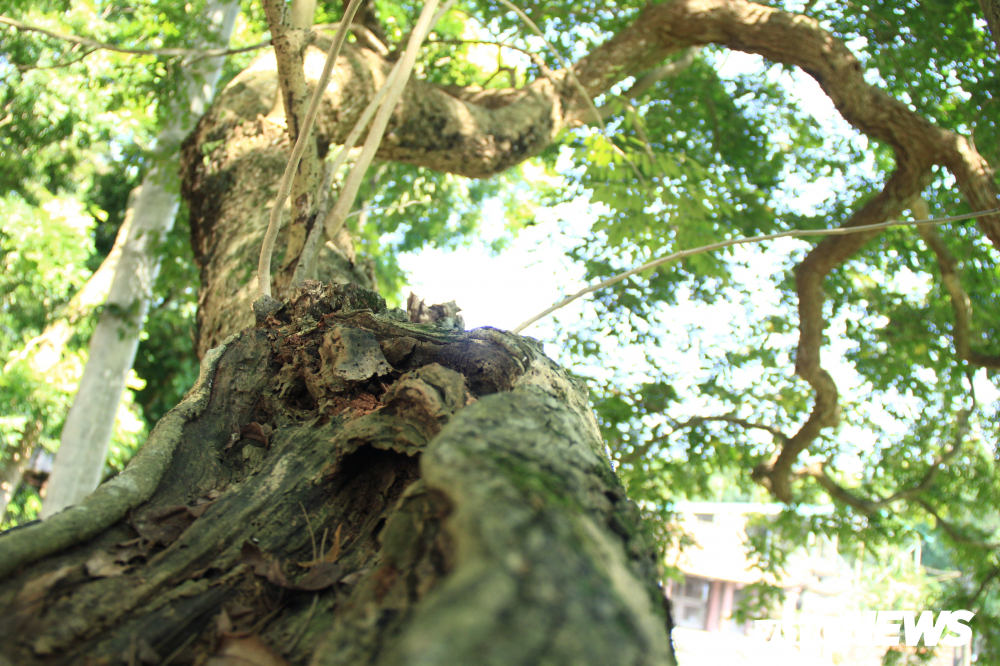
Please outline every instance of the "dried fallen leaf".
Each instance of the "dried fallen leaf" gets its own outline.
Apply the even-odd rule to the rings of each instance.
[[[115,555],[103,549],[92,555],[85,563],[85,569],[88,575],[93,578],[109,578],[123,575],[129,568],[127,565],[117,561]]]
[[[343,568],[339,565],[331,563],[321,563],[309,569],[311,570],[293,586],[296,589],[307,591],[318,591],[329,587],[335,584],[342,578],[343,572]]]
[[[294,585],[290,583],[284,573],[281,563],[276,559],[269,558],[252,542],[246,541],[241,548],[241,561],[251,567],[255,575],[265,578],[270,582],[283,588],[294,589]]]
[[[223,637],[217,653],[206,662],[206,666],[288,666],[288,662],[267,646],[257,634],[243,637],[229,636]]]
[[[240,437],[242,438],[260,442],[265,448],[269,448],[269,436],[273,429],[268,425],[263,425],[253,422],[240,427]]]
[[[183,505],[175,505],[162,508],[144,515],[134,521],[133,528],[152,546],[162,545],[167,546],[174,542],[205,510],[207,506],[190,507]]]
[[[54,571],[42,575],[27,582],[18,593],[16,600],[16,606],[28,606],[42,601],[56,585],[78,570],[78,565],[66,565]]]
[[[343,571],[342,566],[326,562],[316,562],[304,563],[299,566],[310,566],[310,571],[297,583],[290,582],[284,572],[283,563],[277,558],[269,558],[254,544],[246,541],[241,548],[241,561],[249,566],[255,575],[265,578],[273,584],[286,589],[304,591],[315,591],[327,588],[338,582],[342,576]]]

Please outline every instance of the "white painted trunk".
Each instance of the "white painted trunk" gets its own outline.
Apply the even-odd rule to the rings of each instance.
[[[180,143],[205,111],[213,96],[224,58],[200,60],[188,70],[187,99],[184,105],[179,104],[175,117],[157,137],[158,150],[173,157],[163,168],[154,168],[146,176],[134,200],[131,228],[116,269],[106,304],[90,342],[90,354],[72,407],[66,421],[43,503],[42,518],[46,518],[79,501],[95,489],[100,481],[116,416],[127,376],[133,365],[142,325],[149,307],[153,284],[159,270],[158,243],[172,227],[179,204],[176,181],[177,155]],[[217,29],[218,40],[204,48],[228,44],[239,8],[238,0],[211,1],[206,13]]]

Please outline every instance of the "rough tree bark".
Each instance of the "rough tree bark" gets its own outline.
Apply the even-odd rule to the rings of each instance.
[[[530,340],[490,329],[467,332],[408,322],[403,311],[387,311],[381,297],[360,287],[307,283],[291,292],[287,308],[259,326],[230,337],[204,360],[200,383],[161,423],[128,469],[82,503],[38,525],[17,529],[0,539],[0,576],[19,573],[0,582],[0,606],[8,610],[0,629],[0,655],[12,664],[152,663],[231,663],[224,658],[280,659],[303,664],[672,664],[669,622],[653,545],[611,467],[583,388],[548,360]]]

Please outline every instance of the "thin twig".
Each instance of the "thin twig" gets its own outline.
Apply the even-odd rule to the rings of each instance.
[[[926,244],[935,254],[943,286],[949,295],[955,318],[952,334],[954,347],[958,358],[983,367],[1000,370],[1000,355],[983,354],[971,348],[971,329],[972,303],[961,284],[959,262],[952,254],[935,228],[931,227],[919,229],[919,233]],[[918,195],[911,200],[911,210],[915,217],[929,217],[929,211],[926,201]]]
[[[184,640],[180,646],[176,649],[161,662],[160,661],[160,666],[168,666],[185,650],[193,643],[196,638],[200,635],[198,631],[192,631],[192,633]]]
[[[956,542],[987,550],[994,550],[1000,548],[1000,541],[986,541],[967,536],[961,533],[960,529],[949,521],[943,518],[934,508],[929,502],[918,497],[915,501],[926,511],[932,515],[937,520],[937,525],[951,537]]]
[[[797,237],[845,235],[888,228],[896,226],[915,226],[940,224],[946,222],[968,220],[1000,212],[1000,207],[988,210],[958,216],[912,221],[889,221],[877,224],[831,229],[801,230],[796,229],[774,234],[754,236],[749,238],[733,239],[691,249],[679,251],[652,261],[591,286],[586,287],[519,325],[511,332],[518,333],[537,321],[586,295],[622,281],[640,272],[683,258],[741,244],[749,244],[789,237]]]
[[[20,72],[24,72],[32,70],[46,70],[57,69],[71,66],[82,61],[88,56],[99,49],[92,49],[88,50],[84,50],[78,58],[72,60],[60,62],[52,65],[41,66],[27,65],[14,65]]]
[[[962,451],[964,440],[969,430],[969,417],[975,409],[975,400],[973,395],[972,405],[967,409],[962,409],[958,412],[954,442],[946,451],[942,452],[928,468],[919,482],[911,487],[897,491],[890,496],[876,499],[868,499],[860,496],[835,481],[826,471],[826,466],[829,462],[816,462],[798,471],[795,476],[805,476],[814,478],[819,485],[823,487],[832,498],[839,500],[867,515],[872,515],[876,512],[899,501],[916,501],[932,487],[940,470],[946,466]]]
[[[0,23],[9,25],[19,30],[36,32],[57,39],[81,45],[95,49],[108,50],[128,54],[202,58],[217,57],[246,52],[266,47],[271,43],[270,38],[252,46],[233,49],[205,49],[205,50],[176,48],[142,49],[122,47],[111,44],[83,37],[61,33],[25,24],[19,21],[0,15]]]
[[[328,192],[336,173],[346,160],[350,152],[387,95],[399,72],[402,62],[398,60],[373,98],[366,107],[336,155],[329,165],[321,192]],[[329,225],[330,216],[334,208],[327,199],[322,206],[318,208],[316,221],[308,236],[291,283],[296,285],[305,279],[314,279],[316,272],[319,240]]]
[[[990,573],[981,581],[976,592],[973,595],[971,599],[971,604],[975,604],[992,582],[1000,577],[1000,567],[994,567]]]
[[[436,22],[451,8],[456,0],[450,0],[436,13],[437,0],[430,0],[425,6],[409,38],[406,49],[400,60],[400,69],[376,114],[361,153],[344,183],[340,196],[324,222],[326,238],[334,239],[346,220],[347,214],[355,201],[362,179],[380,144],[392,112],[406,85],[412,71],[421,44]]]
[[[430,202],[420,201],[412,201],[392,206],[380,207],[369,207],[364,211],[358,210],[348,214],[348,217],[359,215],[363,212],[371,213],[372,212],[381,212],[398,210],[415,205],[426,205]]]
[[[280,225],[282,210],[291,189],[293,179],[302,155],[311,136],[312,130],[323,94],[329,82],[333,69],[352,20],[362,0],[351,0],[330,46],[324,67],[309,104],[296,142],[279,186],[279,190],[272,208],[269,223],[262,246],[257,273],[259,297],[271,297],[270,274],[270,265],[275,241]]]
[[[546,47],[551,51],[566,71],[572,81],[581,93],[585,101],[593,112],[596,119],[603,131],[606,131],[606,126],[604,122],[603,116],[594,103],[590,96],[580,82],[572,68],[556,49],[550,44],[536,24],[520,9],[509,0],[500,0],[501,3],[510,9],[535,32],[536,35],[541,38]]]
[[[302,502],[299,502],[300,507],[305,517],[306,522],[312,545],[313,561],[317,561],[317,546],[314,532],[311,526],[311,523],[307,512]]]
[[[542,58],[535,52],[529,49],[505,42],[473,39],[428,39],[425,43],[430,44],[434,43],[455,45],[474,44],[488,45],[511,49],[522,53],[529,57],[530,60],[544,72],[548,72],[549,69]]]

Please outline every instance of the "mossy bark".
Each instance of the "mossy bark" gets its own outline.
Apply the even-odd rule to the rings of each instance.
[[[328,664],[672,664],[667,606],[658,581],[653,544],[610,466],[583,389],[544,356],[530,340],[496,331],[456,331],[410,322],[361,287],[311,282],[293,291],[285,308],[256,328],[246,329],[208,359],[199,407],[181,405],[158,437],[171,436],[174,449],[147,502],[119,505],[121,517],[96,534],[79,530],[76,544],[59,543],[62,550],[23,565],[0,582],[0,664],[227,664],[238,656],[253,663]],[[51,537],[48,521],[0,536],[0,560],[18,537],[40,543]],[[82,524],[93,518],[86,502],[68,516]]]

